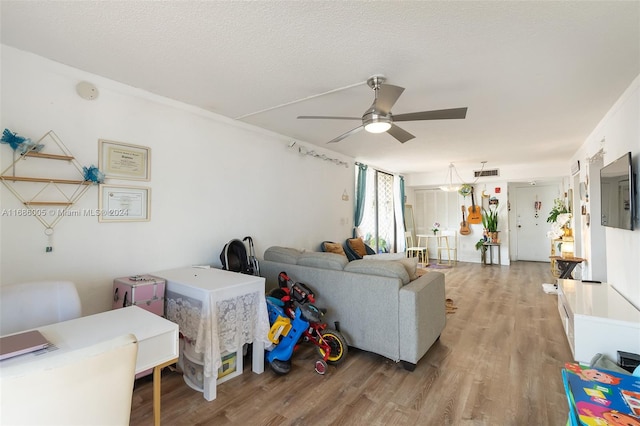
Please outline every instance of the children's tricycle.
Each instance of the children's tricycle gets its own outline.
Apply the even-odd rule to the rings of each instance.
[[[312,291],[305,285],[301,283],[295,283],[282,271],[278,277],[279,287],[273,291],[267,299],[267,305],[270,322],[272,326],[269,337],[273,343],[277,344],[276,348],[267,354],[267,360],[274,371],[280,374],[289,373],[291,356],[300,342],[310,342],[315,345],[321,358],[315,362],[315,371],[320,374],[325,374],[327,367],[327,363],[335,365],[343,361],[348,351],[348,347],[345,339],[339,331],[329,328],[326,323],[322,322],[322,318],[326,310],[320,310],[314,305],[315,297]]]

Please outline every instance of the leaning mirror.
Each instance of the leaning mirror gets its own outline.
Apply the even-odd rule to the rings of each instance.
[[[413,212],[412,205],[405,205],[404,218],[404,224],[406,232],[411,232],[412,238],[414,242],[416,240],[415,225]]]

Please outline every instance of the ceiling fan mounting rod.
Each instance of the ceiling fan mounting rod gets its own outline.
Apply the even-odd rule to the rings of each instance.
[[[383,84],[386,80],[386,78],[382,75],[374,75],[370,77],[369,77],[367,81],[368,86],[377,92],[377,91],[382,83]]]

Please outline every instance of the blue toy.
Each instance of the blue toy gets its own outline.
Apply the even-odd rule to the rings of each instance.
[[[320,310],[314,305],[315,297],[312,291],[305,285],[301,283],[295,283],[287,276],[285,272],[281,272],[278,278],[279,288],[273,290],[266,299],[270,325],[269,339],[277,346],[267,355],[267,360],[272,369],[279,374],[285,374],[289,372],[291,367],[291,358],[299,343],[308,342],[314,344],[321,358],[315,362],[315,371],[319,374],[325,374],[327,367],[327,363],[336,365],[344,360],[348,350],[346,341],[339,331],[327,327],[326,323],[321,320],[326,310]]]
[[[294,350],[298,342],[309,326],[309,321],[305,320],[300,307],[295,309],[295,318],[291,322],[291,326],[287,333],[283,334],[277,346],[267,354],[267,360],[275,371],[280,374],[287,374],[290,370],[290,361]],[[282,308],[268,303],[268,309],[272,318],[272,312],[277,313],[280,318],[285,318]],[[281,314],[274,308],[279,308]]]

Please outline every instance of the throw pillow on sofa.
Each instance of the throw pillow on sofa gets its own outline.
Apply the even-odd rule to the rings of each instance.
[[[326,241],[322,243],[322,248],[324,252],[333,253],[341,255],[346,257],[346,254],[342,245],[338,243],[335,243]]]
[[[348,239],[347,242],[353,251],[354,251],[362,258],[366,255],[368,254],[365,247],[364,241],[360,238],[351,238],[353,239]]]

